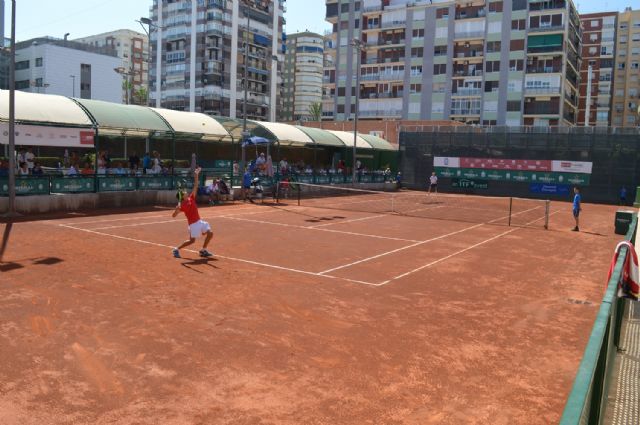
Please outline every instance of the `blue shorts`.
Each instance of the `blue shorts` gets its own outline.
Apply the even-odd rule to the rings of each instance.
[[[574,209],[573,212],[573,216],[577,218],[579,217],[580,211],[581,210],[578,210]]]

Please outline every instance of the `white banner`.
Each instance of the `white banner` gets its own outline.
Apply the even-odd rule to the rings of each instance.
[[[552,170],[550,171],[557,172],[575,173],[586,174],[592,174],[592,162],[566,161],[557,161],[553,160],[552,163]]]
[[[460,168],[460,158],[458,157],[434,157],[434,167]]]
[[[94,130],[90,128],[69,128],[45,126],[25,125],[15,124],[15,142],[16,146],[40,146],[88,148],[94,147]],[[8,144],[9,126],[5,121],[0,124],[0,144]]]

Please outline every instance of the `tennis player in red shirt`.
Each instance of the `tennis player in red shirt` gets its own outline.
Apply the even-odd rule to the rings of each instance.
[[[184,212],[188,222],[189,235],[189,239],[185,241],[179,246],[173,249],[173,256],[176,258],[181,258],[179,250],[193,244],[198,236],[205,235],[205,239],[203,244],[203,248],[199,251],[199,255],[205,258],[213,255],[206,249],[213,235],[210,224],[200,218],[196,202],[196,198],[199,182],[200,166],[195,171],[193,191],[187,197],[185,191],[180,188],[177,194],[178,204],[172,215],[175,218],[180,212]]]

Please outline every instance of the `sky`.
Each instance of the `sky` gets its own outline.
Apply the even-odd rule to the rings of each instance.
[[[46,35],[62,38],[67,31],[72,39],[119,29],[132,29],[142,32],[142,28],[135,20],[148,15],[153,0],[17,0],[16,37],[18,41]],[[325,11],[325,0],[286,0],[287,12],[285,16],[287,23],[285,29],[289,33],[307,30],[321,33],[332,28],[324,19]],[[635,8],[639,8],[638,0],[575,0],[581,13],[616,10],[621,11],[626,7],[635,3]],[[11,0],[5,0],[5,37],[10,35],[10,18]]]

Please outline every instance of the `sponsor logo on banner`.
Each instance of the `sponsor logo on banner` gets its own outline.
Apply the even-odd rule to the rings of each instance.
[[[88,129],[80,130],[77,128],[71,128],[43,126],[16,124],[15,129],[15,145],[36,146],[69,147],[80,147],[93,146],[93,140],[94,134],[93,130]],[[8,144],[8,123],[0,123],[0,133],[4,136],[0,138],[0,144]]]
[[[452,179],[452,185],[454,188],[471,189],[488,189],[488,182],[484,181],[468,179],[461,178],[461,179],[455,178],[457,179]]]
[[[94,132],[92,131],[81,131],[79,132],[80,138],[80,144],[83,145],[88,145],[93,146],[94,144]]]
[[[496,159],[488,158],[460,158],[460,168],[475,168],[501,170],[524,171],[551,171],[551,161],[547,160]]]
[[[592,162],[568,161],[552,161],[552,171],[557,172],[588,174],[592,174]]]
[[[562,196],[569,195],[570,190],[569,186],[565,185],[553,185],[537,183],[531,183],[530,186],[530,192],[532,193],[547,194],[560,195]]]
[[[434,167],[458,168],[460,168],[460,158],[456,157],[434,157]]]

